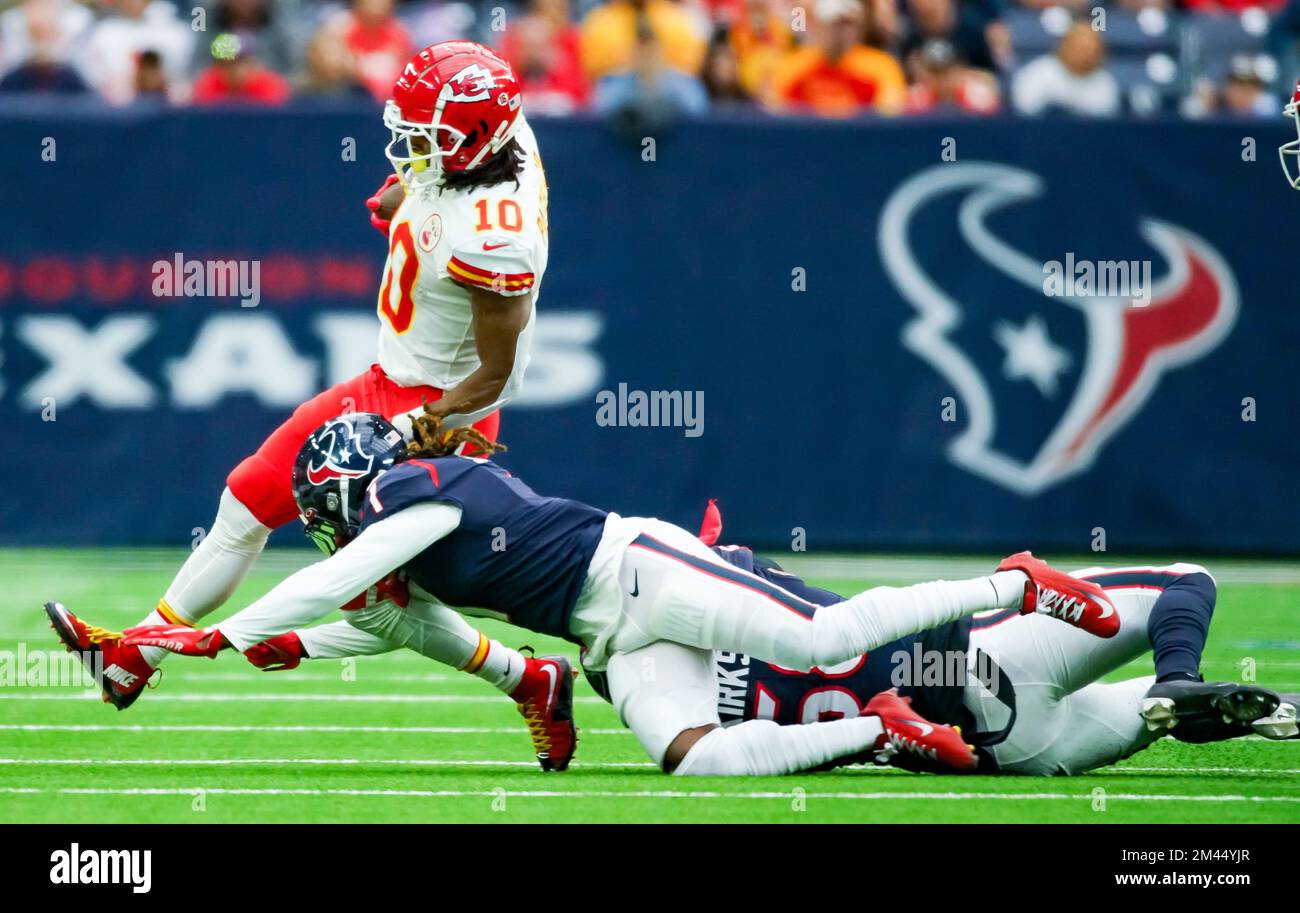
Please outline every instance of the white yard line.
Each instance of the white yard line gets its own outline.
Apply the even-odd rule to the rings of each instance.
[[[0,787],[0,794],[56,793],[63,795],[145,796],[194,796],[199,795],[258,796],[441,798],[496,798],[500,797],[548,798],[761,799],[791,800],[796,794],[793,790],[781,792],[735,792],[672,790],[422,790],[237,788],[196,786],[189,788],[28,788]],[[1090,793],[1075,794],[1054,792],[1035,793],[923,792],[803,792],[797,794],[801,799],[882,800],[910,799],[944,801],[984,800],[1017,801],[1065,801],[1089,803],[1097,798]],[[1152,801],[1157,802],[1300,803],[1300,796],[1192,795],[1107,793],[1106,800]]]
[[[1274,774],[1289,775],[1300,774],[1300,768],[1278,768],[1210,767],[1112,767],[1102,769],[1091,773],[1119,774],[1130,773],[1184,773],[1195,774],[1220,773],[1238,775],[1259,775]]]
[[[192,724],[0,724],[0,731],[95,733],[112,732],[141,734],[199,732],[222,733],[359,733],[413,735],[434,734],[517,734],[526,730],[521,727],[398,726],[252,724],[246,725]],[[1185,768],[1126,767],[1112,769],[1118,771],[1178,772],[1191,770],[1205,772],[1248,772],[1253,768]],[[631,735],[630,730],[623,728],[579,727],[582,735]],[[1267,739],[1260,736],[1246,736],[1236,741],[1282,746],[1289,745],[1286,741]],[[1273,769],[1258,769],[1267,772]]]
[[[287,702],[330,703],[343,702],[366,703],[492,703],[501,704],[508,699],[498,695],[379,694],[259,693],[236,693],[214,692],[210,693],[157,693],[148,695],[149,702]],[[79,690],[40,692],[35,689],[25,689],[21,692],[0,691],[0,700],[87,701],[101,701],[99,691],[90,692]],[[575,704],[609,705],[603,699],[593,696],[574,697]]]
[[[254,732],[277,733],[360,733],[383,734],[516,734],[527,730],[523,727],[388,726],[340,725],[275,725],[165,724],[138,725],[118,724],[0,724],[0,731],[71,732],[173,733],[188,732],[237,733]],[[594,728],[580,727],[581,734],[612,735],[631,735],[631,731],[623,728]]]
[[[330,766],[382,765],[428,767],[507,767],[532,768],[536,766],[534,761],[502,759],[349,758],[296,758],[271,757],[261,758],[0,758],[0,766],[163,766],[216,767],[281,765]],[[1089,772],[1093,775],[1165,773],[1256,775],[1300,775],[1300,768],[1272,769],[1268,768],[1214,767],[1125,767]],[[643,768],[655,768],[654,763],[647,761],[603,762],[586,763],[577,761],[574,767],[587,770]],[[890,768],[856,767],[840,772],[856,775],[899,774],[904,772]],[[524,730],[507,730],[514,735]]]
[[[537,769],[537,762],[529,760],[457,759],[275,758],[196,758],[98,759],[92,758],[70,759],[28,759],[0,758],[0,766],[177,766],[200,767],[270,766],[279,765],[330,766],[384,765],[426,767],[512,767]],[[652,762],[605,762],[586,764],[575,762],[572,768],[591,770],[603,769],[656,768]]]

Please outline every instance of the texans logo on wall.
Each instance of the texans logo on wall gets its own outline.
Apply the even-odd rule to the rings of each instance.
[[[949,163],[923,170],[900,185],[883,208],[879,230],[880,251],[887,273],[917,315],[903,327],[902,342],[952,384],[965,411],[965,426],[947,448],[952,463],[1022,495],[1034,495],[1087,469],[1116,433],[1141,412],[1164,375],[1200,359],[1224,341],[1235,320],[1238,305],[1235,279],[1222,258],[1207,242],[1184,228],[1150,217],[1139,219],[1135,230],[1156,253],[1148,301],[1087,295],[1047,295],[1044,291],[1044,262],[1007,243],[989,224],[997,214],[1003,226],[1023,205],[1044,195],[1044,179],[1026,170],[993,163]],[[965,246],[962,253],[936,264],[923,264],[911,241],[929,210],[954,205],[956,229]],[[992,282],[962,282],[962,270],[991,269],[1000,275]]]

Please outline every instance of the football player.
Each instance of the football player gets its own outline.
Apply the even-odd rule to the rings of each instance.
[[[978,772],[1045,775],[1076,774],[1121,761],[1166,734],[1185,742],[1204,743],[1257,734],[1273,739],[1296,739],[1300,694],[1277,692],[1248,683],[1202,681],[1200,662],[1217,596],[1215,581],[1203,566],[1178,563],[1159,567],[1087,568],[1072,575],[1101,586],[1116,609],[1120,627],[1114,637],[1102,639],[1037,616],[1016,621],[1014,609],[982,613],[905,637],[844,663],[803,672],[733,653],[715,652],[718,712],[724,725],[754,718],[795,724],[857,716],[884,692],[896,688],[926,719],[961,727],[979,757]],[[714,550],[728,562],[778,584],[816,605],[830,605],[844,597],[808,584],[744,547],[724,546]],[[1153,654],[1155,674],[1103,684],[1101,678],[1148,652]],[[906,756],[894,763],[921,769],[933,769]],[[598,693],[609,694],[600,676],[588,675]]]
[[[323,617],[359,588],[400,569],[419,591],[433,597],[415,610],[388,601],[350,612],[350,624],[382,638],[417,648],[423,633],[453,610],[503,617],[516,625],[579,643],[588,669],[606,675],[611,701],[652,759],[666,771],[684,774],[777,775],[868,756],[888,742],[906,743],[905,730],[926,741],[916,750],[941,757],[951,766],[974,766],[975,759],[955,731],[920,720],[903,704],[884,701],[871,714],[808,726],[786,726],[757,718],[723,729],[718,718],[712,650],[739,652],[794,670],[831,667],[908,635],[992,609],[1050,613],[1061,623],[1107,638],[1117,633],[1118,614],[1099,585],[1057,572],[1025,552],[1005,560],[993,575],[962,581],[938,581],[905,588],[876,588],[818,608],[781,586],[726,562],[690,532],[656,519],[619,516],[572,500],[542,497],[490,461],[452,455],[473,429],[442,430],[437,415],[418,418],[410,449],[394,426],[376,414],[349,414],[328,421],[305,442],[294,466],[294,492],[308,534],[330,557],[293,575],[246,609],[207,630],[153,624],[126,631],[124,642],[210,657],[226,644],[242,650]],[[470,437],[488,452],[498,445]]]
[[[322,422],[342,412],[373,411],[409,428],[405,414],[424,405],[451,425],[474,425],[488,441],[498,435],[498,410],[518,392],[527,366],[537,298],[548,255],[546,182],[533,133],[523,118],[520,87],[509,66],[491,51],[473,42],[449,41],[426,48],[408,61],[383,112],[392,140],[386,151],[399,185],[381,194],[395,215],[381,209],[370,217],[389,238],[389,252],[378,296],[378,363],[362,374],[321,393],[302,405],[228,476],[214,523],[142,624],[194,625],[226,601],[259,555],[271,531],[297,517],[291,486],[291,467],[304,438]],[[65,646],[96,658],[95,674],[106,700],[122,711],[136,700],[167,652],[125,645],[112,633],[62,609],[49,615]],[[517,676],[524,659],[493,644],[483,666],[511,679]],[[379,209],[380,193],[369,204]]]
[[[1099,639],[1037,617],[1011,623],[1015,609],[984,613],[904,637],[841,664],[806,672],[782,667],[733,652],[714,652],[717,710],[722,726],[760,718],[786,725],[855,717],[909,702],[915,718],[954,725],[976,749],[979,773],[1075,774],[1120,761],[1167,733],[1184,742],[1211,742],[1256,733],[1275,739],[1296,739],[1300,694],[1280,693],[1243,683],[1201,681],[1200,661],[1216,599],[1215,581],[1202,566],[1174,564],[1160,567],[1092,568],[1074,573],[1102,586],[1117,609],[1121,624],[1114,638]],[[329,658],[386,652],[399,646],[340,622],[277,636],[245,653],[256,667],[278,669],[295,668],[303,658]],[[844,597],[811,585],[743,546],[716,546],[713,551],[725,561],[794,593],[813,607],[841,602]],[[901,746],[893,764],[913,770],[959,770],[919,744]],[[1148,651],[1154,654],[1155,674],[1109,685],[1098,680]],[[701,537],[713,542],[720,533],[720,519],[711,507]],[[602,697],[611,698],[605,675],[587,670],[588,679]]]

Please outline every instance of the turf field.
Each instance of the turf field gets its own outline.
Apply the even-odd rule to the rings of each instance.
[[[915,776],[890,770],[855,770],[782,778],[667,778],[654,770],[608,706],[579,681],[576,711],[582,731],[577,760],[567,773],[542,775],[531,758],[529,739],[511,703],[484,684],[405,652],[353,661],[309,661],[292,673],[261,673],[231,652],[214,661],[172,657],[160,686],[122,714],[73,686],[32,685],[33,674],[57,645],[40,609],[44,599],[58,598],[97,623],[116,628],[132,623],[154,602],[184,555],[174,551],[0,551],[0,822],[528,822],[898,822],[1300,822],[1300,744],[1248,739],[1197,748],[1166,739],[1116,768],[1073,779]],[[1300,691],[1300,565],[1205,561],[1220,579],[1220,597],[1205,665],[1206,676],[1237,679],[1251,660],[1260,683]],[[868,585],[987,573],[992,560],[875,557],[789,560],[790,566],[831,589],[855,591]],[[231,610],[264,591],[312,556],[295,551],[269,553],[232,601]],[[572,647],[492,623],[483,628],[508,644],[532,643],[541,652]],[[1150,665],[1136,664],[1115,677],[1148,674]]]

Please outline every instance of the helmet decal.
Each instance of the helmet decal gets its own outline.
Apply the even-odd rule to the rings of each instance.
[[[401,433],[387,420],[376,413],[348,413],[326,421],[312,433],[299,450],[292,472],[293,495],[308,534],[326,553],[331,553],[355,535],[359,529],[362,504],[368,489],[383,472],[406,457],[406,445]]]
[[[372,471],[374,457],[364,452],[357,430],[349,421],[339,418],[313,436],[317,446],[316,458],[308,463],[306,475],[312,485],[321,485],[333,479],[363,477]]]
[[[446,83],[449,93],[446,100],[457,102],[475,102],[487,100],[497,85],[492,73],[480,64],[476,63],[462,69]]]

